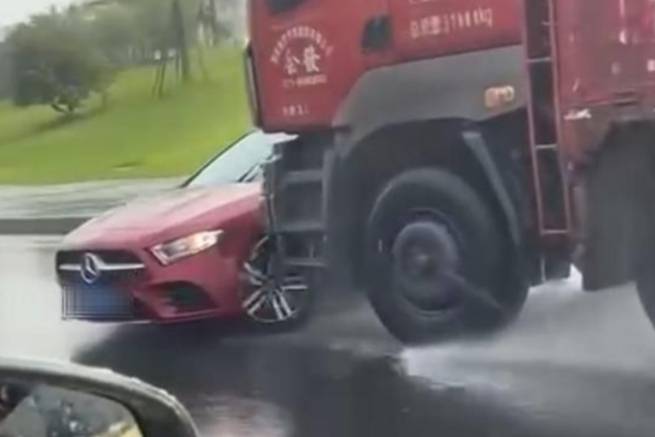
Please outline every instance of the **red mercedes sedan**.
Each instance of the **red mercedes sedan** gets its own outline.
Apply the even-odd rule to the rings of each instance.
[[[290,140],[288,135],[253,132],[238,140],[209,162],[180,187],[153,198],[136,201],[110,211],[88,222],[68,235],[56,257],[57,278],[62,289],[62,311],[64,319],[98,322],[120,322],[149,321],[166,323],[245,315],[257,323],[288,325],[301,321],[309,310],[311,299],[308,288],[300,275],[291,272],[280,280],[274,280],[268,270],[272,249],[270,240],[265,236],[261,202],[260,164],[271,155],[274,143]]]

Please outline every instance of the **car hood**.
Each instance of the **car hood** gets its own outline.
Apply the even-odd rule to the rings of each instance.
[[[110,245],[119,244],[127,240],[145,242],[149,240],[181,237],[187,232],[194,232],[206,227],[220,226],[222,221],[243,212],[244,208],[254,208],[258,206],[261,193],[260,183],[252,184],[232,184],[210,188],[181,188],[165,192],[155,197],[140,199],[113,209],[86,223],[67,236],[64,242],[64,246],[102,245],[106,242]]]

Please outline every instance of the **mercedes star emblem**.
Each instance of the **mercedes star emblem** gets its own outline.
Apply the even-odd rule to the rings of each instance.
[[[101,259],[96,255],[89,253],[85,253],[82,259],[81,272],[81,276],[84,281],[85,282],[90,285],[98,281],[102,273],[100,267],[102,263]]]

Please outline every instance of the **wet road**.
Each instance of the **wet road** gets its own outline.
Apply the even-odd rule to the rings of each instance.
[[[53,237],[0,237],[0,350],[2,354],[56,358],[112,368],[168,389],[188,405],[204,436],[504,436],[649,436],[655,429],[655,335],[642,314],[632,287],[595,294],[583,294],[576,279],[534,290],[522,316],[511,328],[490,338],[422,348],[403,348],[387,336],[364,304],[358,301],[329,306],[302,332],[280,335],[264,335],[234,323],[212,323],[180,327],[133,326],[121,327],[59,322],[59,293],[53,281],[52,256],[58,240]]]

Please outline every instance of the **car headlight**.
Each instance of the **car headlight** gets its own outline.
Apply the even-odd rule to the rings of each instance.
[[[195,255],[208,249],[218,244],[223,236],[223,230],[209,231],[200,232],[172,241],[155,246],[151,248],[152,254],[164,265],[168,265],[185,258]]]

